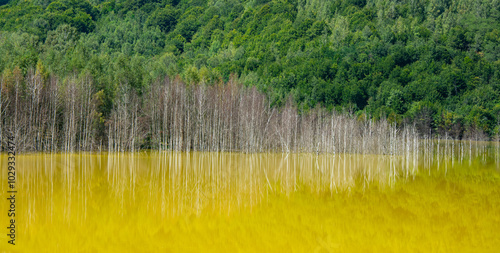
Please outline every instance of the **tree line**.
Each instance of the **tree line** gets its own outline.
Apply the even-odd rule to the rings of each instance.
[[[92,77],[87,73],[75,74],[64,79],[53,76],[44,76],[40,66],[35,70],[29,71],[24,78],[16,68],[11,75],[0,78],[2,98],[0,102],[1,119],[0,124],[2,143],[6,141],[5,136],[11,135],[15,137],[19,151],[69,152],[80,151],[133,151],[145,149],[185,151],[292,152],[327,153],[362,153],[393,154],[398,150],[412,150],[418,147],[418,133],[413,125],[398,127],[384,119],[376,120],[346,112],[340,113],[319,107],[306,111],[294,104],[291,97],[283,107],[272,106],[266,96],[255,87],[246,87],[233,78],[226,83],[222,82],[212,85],[186,85],[179,77],[158,79],[139,94],[135,90],[119,89],[109,117],[105,118],[99,110],[103,105],[103,92],[94,90]]]
[[[354,117],[383,119],[400,127],[414,123],[420,134],[466,139],[481,135],[484,139],[496,137],[500,131],[500,50],[500,5],[494,0],[480,1],[465,0],[455,1],[431,0],[426,1],[358,0],[341,1],[303,0],[222,0],[216,1],[194,0],[139,0],[111,1],[37,0],[33,1],[15,0],[0,4],[0,69],[5,84],[18,79],[20,92],[28,79],[38,74],[43,82],[35,91],[49,89],[49,83],[56,83],[71,95],[69,82],[87,76],[92,105],[96,107],[86,109],[100,116],[83,119],[83,111],[70,117],[72,123],[67,125],[60,123],[58,127],[84,124],[86,129],[97,129],[98,143],[111,143],[105,130],[118,105],[129,106],[125,101],[137,101],[139,111],[153,84],[166,76],[177,77],[188,86],[206,84],[210,86],[229,82],[230,76],[246,87],[256,87],[265,97],[271,107],[278,109],[291,103],[304,114],[320,106],[330,114],[350,110]],[[69,102],[56,101],[65,105],[80,102],[78,96]],[[35,113],[18,121],[31,121],[39,114]],[[79,92],[81,83],[77,81],[73,88]],[[36,120],[35,124],[44,124],[45,118]],[[19,92],[18,102],[27,98]],[[58,108],[60,114],[66,111]]]

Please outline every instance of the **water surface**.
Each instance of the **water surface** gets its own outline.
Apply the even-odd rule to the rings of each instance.
[[[493,252],[500,247],[500,240],[497,232],[500,225],[500,186],[498,145],[493,143],[443,142],[422,143],[421,152],[392,155],[350,154],[270,153],[173,152],[34,154],[17,155],[17,246],[9,246],[4,232],[1,236],[0,249],[7,252],[119,252],[280,251],[309,252],[313,250],[357,252],[362,251],[392,251]],[[7,154],[1,154],[0,159],[2,166],[1,210],[7,210],[6,192]],[[8,224],[7,214],[3,216],[4,224]]]

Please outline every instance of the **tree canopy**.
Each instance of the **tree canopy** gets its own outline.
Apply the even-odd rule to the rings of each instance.
[[[386,117],[397,123],[414,121],[422,132],[450,133],[456,138],[462,138],[472,128],[491,135],[500,133],[500,2],[496,0],[475,1],[471,0],[271,0],[131,0],[119,1],[83,0],[15,0],[0,2],[0,70],[4,75],[18,69],[24,74],[38,66],[43,66],[48,75],[66,76],[75,73],[90,73],[95,81],[95,88],[104,101],[100,109],[104,116],[109,112],[119,86],[128,86],[139,93],[159,77],[179,75],[186,83],[214,83],[234,75],[244,84],[255,86],[267,94],[273,105],[280,106],[291,96],[300,110],[308,110],[319,105],[334,110],[347,107],[358,114],[370,115],[375,118]]]

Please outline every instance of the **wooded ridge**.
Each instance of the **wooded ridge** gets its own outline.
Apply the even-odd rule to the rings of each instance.
[[[278,149],[285,150],[314,150],[302,141],[307,117],[318,118],[317,127],[335,117],[335,122],[358,125],[371,124],[397,129],[398,134],[411,128],[412,135],[462,139],[496,139],[500,132],[500,3],[496,0],[475,1],[425,0],[398,1],[384,0],[349,0],[345,1],[231,0],[214,1],[196,0],[60,1],[38,0],[28,1],[0,1],[0,122],[3,136],[8,128],[18,132],[18,138],[25,138],[26,150],[89,150],[98,148],[127,149],[152,148],[218,150],[243,150]],[[296,117],[296,126],[283,126],[283,117]],[[296,129],[297,134],[279,134],[287,129]],[[241,126],[249,120],[255,120],[252,126]],[[231,128],[213,131],[218,126]],[[323,130],[315,130],[314,137]]]

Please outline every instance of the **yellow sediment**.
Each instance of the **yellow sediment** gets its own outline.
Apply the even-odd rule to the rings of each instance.
[[[500,248],[500,180],[497,157],[452,160],[444,156],[394,156],[347,154],[292,154],[270,153],[259,154],[186,152],[143,152],[129,153],[26,154],[17,156],[17,186],[16,219],[17,231],[16,246],[7,245],[7,228],[0,234],[0,252],[285,252],[494,252]],[[0,157],[1,167],[1,193],[0,210],[4,210],[3,224],[8,225],[6,192],[7,156],[3,153]]]

